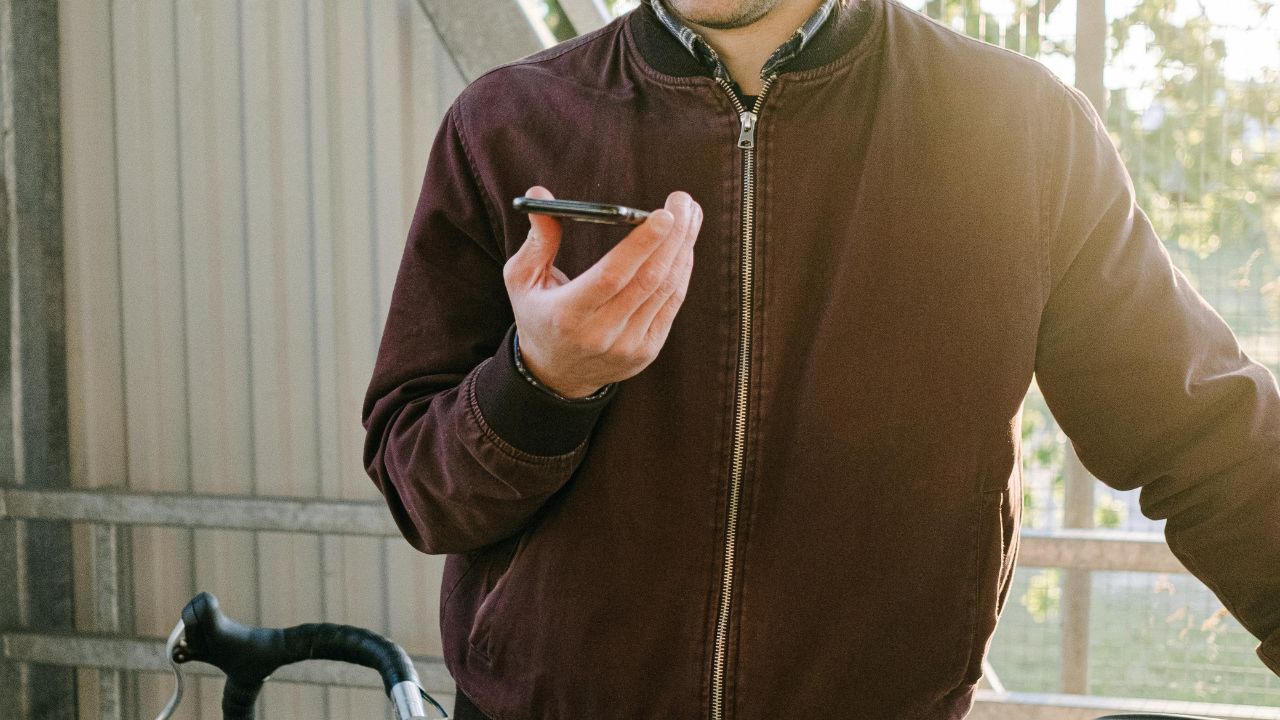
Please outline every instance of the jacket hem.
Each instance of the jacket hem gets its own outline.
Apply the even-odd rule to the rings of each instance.
[[[503,716],[488,709],[480,702],[478,702],[476,696],[455,678],[454,683],[457,689],[462,691],[473,706],[488,720],[517,720]]]

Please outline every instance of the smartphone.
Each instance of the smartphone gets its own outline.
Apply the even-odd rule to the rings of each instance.
[[[513,208],[521,212],[543,214],[594,223],[639,225],[649,216],[649,212],[620,205],[568,200],[546,200],[522,196],[513,199]]]

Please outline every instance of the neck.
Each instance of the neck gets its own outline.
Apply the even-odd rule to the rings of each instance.
[[[728,29],[708,28],[686,20],[689,27],[698,32],[719,55],[733,79],[745,94],[756,95],[761,91],[763,83],[760,74],[765,62],[778,46],[791,37],[794,33],[821,5],[822,0],[784,0],[755,22],[743,27]]]

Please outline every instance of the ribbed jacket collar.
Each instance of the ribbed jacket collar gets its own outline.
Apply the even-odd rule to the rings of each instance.
[[[888,0],[834,0],[829,13],[803,41],[796,43],[794,54],[773,67],[773,71],[787,73],[813,69],[835,61],[854,48],[873,26],[875,15],[884,13],[881,5]],[[674,32],[663,23],[653,5],[654,0],[645,0],[628,18],[631,34],[642,57],[654,69],[664,74],[679,77],[717,77],[715,65],[707,62],[683,41],[678,30]],[[798,40],[794,35],[783,47]],[[668,9],[664,8],[668,15],[675,15]]]
[[[718,54],[702,36],[684,23],[675,12],[666,7],[664,0],[648,0],[649,5],[657,19],[691,54],[710,69],[716,78],[731,81],[728,71]],[[811,39],[840,5],[839,0],[824,0],[815,11],[793,34],[790,38],[776,49],[762,66],[761,77],[767,77],[780,69],[799,54]]]

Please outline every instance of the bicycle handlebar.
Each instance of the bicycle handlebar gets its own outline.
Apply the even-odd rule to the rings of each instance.
[[[212,664],[227,675],[222,704],[225,720],[253,720],[254,703],[266,679],[280,667],[304,660],[327,659],[368,667],[380,673],[385,689],[395,704],[400,718],[426,718],[418,675],[408,655],[396,644],[376,633],[362,628],[326,623],[305,624],[283,629],[247,627],[221,613],[217,599],[207,592],[202,592],[189,602],[182,612],[185,638],[175,649],[173,659],[179,663],[194,660]]]
[[[1126,714],[1107,715],[1096,720],[1215,720],[1212,718],[1208,718],[1201,716],[1146,713],[1124,713]]]
[[[388,639],[367,629],[328,623],[311,623],[280,629],[248,627],[228,618],[220,609],[216,597],[202,591],[183,608],[181,620],[167,643],[178,684],[173,698],[159,717],[168,719],[182,695],[182,680],[176,664],[196,660],[215,666],[227,676],[222,702],[223,720],[253,720],[255,700],[268,677],[282,666],[306,660],[320,659],[333,660],[367,667],[378,671],[400,720],[425,719],[424,697],[447,718],[442,707],[422,690],[416,670],[404,650]],[[1195,716],[1162,714],[1126,713],[1104,716],[1097,720],[1213,720]]]

